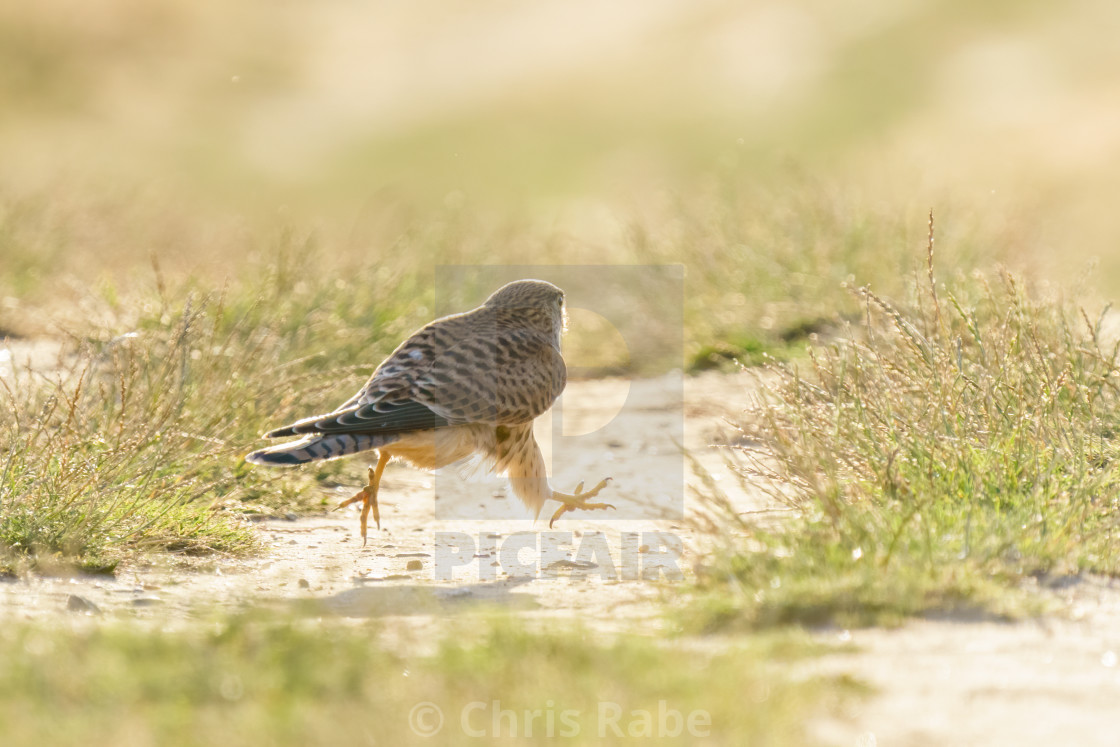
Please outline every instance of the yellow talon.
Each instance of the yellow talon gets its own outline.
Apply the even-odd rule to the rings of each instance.
[[[608,477],[599,482],[594,488],[585,493],[583,492],[584,481],[579,482],[573,494],[565,494],[553,491],[553,499],[560,501],[562,505],[555,512],[549,522],[550,530],[558,518],[567,512],[579,509],[584,510],[602,510],[615,508],[612,504],[604,503],[589,503],[588,499],[597,496],[600,491],[606,487],[612,478]]]
[[[380,522],[379,509],[377,501],[377,490],[380,475],[371,467],[368,471],[369,484],[352,497],[338,504],[333,510],[339,510],[361,500],[363,504],[360,520],[361,534],[363,541],[363,548],[366,544],[368,516],[372,512],[378,529],[380,530]]]

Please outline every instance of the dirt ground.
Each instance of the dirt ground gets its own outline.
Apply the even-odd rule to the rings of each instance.
[[[681,443],[745,510],[764,506],[763,498],[740,491],[714,444],[730,431],[722,419],[746,402],[753,379],[746,376],[708,374],[630,382],[615,380],[572,382],[565,396],[563,429],[545,417],[538,432],[555,465],[554,486],[569,490],[581,478],[591,484],[608,475],[615,479],[600,497],[618,506],[614,512],[580,512],[562,517],[551,532],[544,517],[535,523],[496,480],[465,482],[457,475],[434,476],[392,464],[386,472],[381,491],[382,531],[372,530],[363,548],[356,509],[321,516],[257,522],[264,551],[259,557],[126,566],[113,578],[27,578],[0,584],[0,617],[85,625],[120,618],[148,619],[162,627],[190,625],[217,611],[258,608],[376,625],[386,639],[423,640],[423,631],[457,616],[496,605],[529,619],[575,620],[600,630],[653,630],[665,624],[657,601],[675,588],[675,569],[687,573],[702,541],[680,517],[681,497],[686,517],[696,504],[672,480],[695,485],[700,479],[675,444]],[[845,673],[872,686],[875,693],[842,717],[815,720],[810,731],[825,743],[855,745],[1115,744],[1120,685],[1120,586],[1109,580],[1072,577],[1039,592],[1055,599],[1058,613],[1017,624],[958,618],[916,620],[897,629],[821,630],[813,635],[852,646],[801,665],[797,674]],[[571,445],[553,444],[550,434],[572,439]]]
[[[387,467],[380,489],[381,531],[370,521],[368,541],[363,547],[356,506],[326,515],[256,521],[265,552],[251,559],[178,560],[120,567],[115,578],[31,578],[0,584],[0,615],[44,620],[66,612],[71,594],[94,604],[100,617],[148,617],[172,624],[214,611],[266,605],[346,618],[407,618],[409,628],[473,604],[498,604],[531,616],[575,616],[596,628],[617,629],[663,624],[656,601],[687,569],[694,556],[682,515],[686,462],[678,444],[683,443],[710,471],[726,471],[720,453],[705,446],[727,428],[720,420],[730,402],[743,401],[745,381],[717,376],[686,380],[678,374],[631,383],[620,380],[572,382],[567,390],[562,433],[547,414],[537,425],[538,438],[548,461],[556,462],[553,487],[570,491],[582,478],[589,487],[608,475],[613,480],[598,498],[616,506],[616,510],[569,513],[548,528],[548,506],[537,521],[507,490],[504,481],[484,475],[430,474],[394,463]],[[356,485],[331,491],[340,500],[353,494]],[[689,394],[682,411],[683,386]]]
[[[1012,623],[962,619],[917,619],[896,630],[870,629],[821,633],[832,640],[851,641],[855,653],[826,656],[809,664],[809,671],[849,674],[873,686],[877,692],[844,721],[821,720],[814,724],[814,731],[825,743],[910,746],[927,745],[1116,745],[1120,739],[1117,727],[1120,698],[1120,586],[1112,579],[1069,578],[1054,589],[1040,590],[1058,602],[1058,613],[1038,619]]]

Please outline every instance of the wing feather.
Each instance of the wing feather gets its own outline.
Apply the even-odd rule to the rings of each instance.
[[[309,417],[289,426],[271,432],[265,435],[270,438],[308,434],[369,434],[394,434],[449,425],[449,421],[418,402],[406,400],[399,402],[381,402],[354,406],[331,413]]]
[[[501,424],[529,423],[549,408],[565,387],[566,371],[562,356],[549,339],[522,329],[500,328],[484,319],[467,320],[478,311],[434,321],[405,341],[380,365],[360,392],[334,412],[309,417],[265,435],[270,438],[310,434],[393,434],[477,422]]]

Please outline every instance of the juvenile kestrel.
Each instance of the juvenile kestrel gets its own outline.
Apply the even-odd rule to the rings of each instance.
[[[377,467],[368,469],[369,484],[337,508],[363,500],[360,531],[365,542],[369,511],[380,529],[377,492],[386,463],[395,456],[423,469],[436,469],[478,454],[495,472],[506,474],[517,497],[538,516],[547,499],[561,502],[549,524],[570,510],[614,508],[608,504],[588,502],[608,484],[608,477],[584,493],[581,481],[572,495],[555,491],[549,486],[542,454],[534,438],[532,422],[552,405],[566,385],[566,368],[559,347],[564,324],[564,292],[542,280],[519,280],[499,288],[479,308],[433,321],[410,336],[380,365],[357,394],[331,413],[309,417],[265,434],[266,438],[299,436],[303,438],[253,452],[245,460],[265,465],[291,465],[336,458],[370,449],[378,450]]]

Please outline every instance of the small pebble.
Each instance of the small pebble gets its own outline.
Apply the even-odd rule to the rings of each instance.
[[[84,614],[98,615],[102,613],[100,609],[94,602],[77,595],[69,594],[67,604],[67,609],[73,612],[86,613]]]
[[[406,565],[406,571],[415,571],[422,570],[423,564],[421,560],[415,559],[417,560],[410,560]]]
[[[131,604],[135,607],[148,607],[162,604],[162,600],[157,597],[141,597],[132,600]]]
[[[299,588],[306,589],[310,589],[310,584],[308,580],[304,578],[298,579],[298,584]]]
[[[588,561],[575,561],[568,559],[560,559],[547,565],[545,569],[567,569],[588,570],[600,567],[596,563]]]

